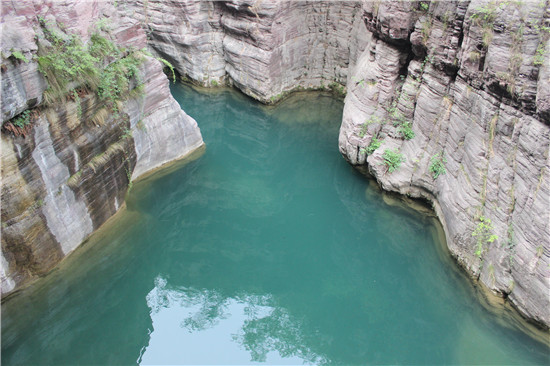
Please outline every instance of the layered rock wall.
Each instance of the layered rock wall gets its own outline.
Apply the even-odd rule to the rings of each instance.
[[[266,103],[274,102],[291,90],[327,87],[342,87],[346,84],[350,69],[369,36],[363,31],[362,9],[360,1],[226,1],[206,2],[202,1],[168,2],[157,0],[141,1],[123,1],[118,5],[126,15],[139,19],[148,31],[152,50],[173,63],[180,74],[202,85],[215,85],[227,82],[237,87],[246,94]]]
[[[537,60],[537,49],[548,42],[547,31],[542,29],[550,25],[548,2],[531,2],[450,1],[431,3],[425,11],[411,3],[364,3],[365,23],[373,38],[361,56],[353,77],[365,81],[361,84],[349,85],[339,142],[341,152],[350,163],[367,168],[385,190],[427,199],[432,202],[445,228],[449,249],[459,262],[492,291],[508,298],[523,314],[547,327],[550,322],[550,294],[549,157],[550,135],[548,112],[549,56]],[[390,172],[383,159],[386,149],[401,153],[405,160],[396,171]],[[499,238],[492,241],[473,234],[486,223],[490,220],[492,227],[483,231]],[[446,173],[435,178],[430,168],[436,160],[443,162]],[[374,138],[382,142],[370,156],[367,151]],[[409,139],[401,132],[407,122],[415,136]]]
[[[170,161],[182,157],[203,144],[196,122],[185,114],[171,95],[160,62],[150,57],[143,57],[138,78],[143,84],[144,93],[135,93],[123,98],[118,113],[111,110],[92,92],[81,89],[79,98],[67,98],[47,107],[44,102],[44,93],[48,84],[38,69],[37,60],[38,40],[44,36],[39,20],[47,23],[61,34],[76,34],[84,40],[89,39],[90,32],[97,30],[96,22],[101,19],[110,25],[109,34],[114,43],[127,48],[141,49],[146,46],[146,36],[140,24],[130,18],[119,16],[109,3],[101,1],[48,2],[47,1],[2,2],[2,119],[3,123],[27,110],[31,112],[32,123],[22,136],[17,136],[4,128],[1,135],[2,203],[1,207],[2,235],[2,295],[6,295],[32,279],[47,272],[79,245],[122,206],[131,180]],[[14,52],[26,58],[15,57]]]

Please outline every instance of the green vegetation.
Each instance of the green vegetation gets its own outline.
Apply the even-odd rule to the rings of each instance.
[[[543,64],[545,59],[545,47],[544,43],[540,42],[538,46],[535,53],[533,61],[533,63],[535,66],[539,66]]]
[[[332,83],[328,85],[328,87],[336,96],[340,98],[344,98],[346,94],[346,91],[344,86],[337,82],[332,82]]]
[[[176,77],[174,68],[172,64],[168,61],[163,58],[157,57],[155,58],[160,61],[170,70],[172,76],[172,80],[175,84],[176,80]]]
[[[41,22],[45,37],[49,44],[45,46],[45,42],[40,42],[38,60],[39,70],[47,79],[49,86],[44,95],[47,104],[52,104],[64,99],[67,95],[74,94],[73,90],[78,87],[82,87],[95,93],[113,111],[118,111],[118,103],[133,89],[141,84],[139,77],[138,68],[141,64],[143,54],[135,50],[128,50],[119,47],[98,33],[93,33],[88,44],[84,45],[77,35],[68,35],[60,34],[47,27],[45,23]]]
[[[493,227],[492,223],[490,219],[480,215],[476,229],[472,232],[472,236],[477,237],[477,245],[475,254],[480,260],[485,250],[484,245],[489,244],[493,242],[498,239],[497,235],[493,234]]]
[[[434,155],[433,155],[430,160],[429,170],[432,174],[433,180],[437,179],[440,175],[446,174],[446,171],[445,164],[447,161],[443,153],[438,153]]]
[[[515,250],[514,231],[512,225],[513,224],[509,224],[507,234],[507,239],[506,243],[501,244],[506,246],[506,247],[509,252],[509,263],[511,269],[513,265]]]
[[[29,110],[25,110],[17,116],[8,121],[5,122],[2,127],[6,130],[12,132],[16,136],[21,136],[25,137],[30,131],[32,127],[32,123],[36,117],[35,113]]]
[[[429,2],[423,1],[421,1],[420,4],[420,9],[425,12],[427,12],[429,9]]]
[[[22,62],[28,63],[29,61],[23,54],[22,52],[15,50],[12,49],[11,52],[12,52],[11,56],[15,58],[17,60],[24,61]]]
[[[412,124],[409,122],[405,122],[401,123],[398,129],[398,132],[401,133],[401,134],[405,140],[410,140],[414,138],[415,136],[415,134],[412,129]]]
[[[470,20],[475,24],[483,28],[483,32],[482,37],[482,41],[485,47],[488,47],[493,37],[493,32],[494,24],[497,15],[497,11],[504,9],[508,5],[505,1],[497,5],[497,1],[492,1],[485,5],[477,7],[474,12],[470,17]]]
[[[422,29],[421,28],[422,38],[422,43],[425,45],[427,45],[431,32],[432,28],[432,19],[430,18],[428,19],[427,19],[421,23]]]
[[[75,102],[77,111],[77,117],[81,119],[82,113],[81,99],[77,90],[75,88],[72,92],[72,98]]]
[[[380,140],[375,137],[373,137],[371,141],[366,150],[367,155],[370,155],[381,146],[382,140]]]
[[[381,122],[380,118],[374,115],[371,115],[361,126],[358,136],[361,138],[365,137],[366,134],[370,125],[381,123]]]
[[[18,127],[23,128],[31,123],[30,116],[30,112],[31,111],[27,110],[23,112],[18,116],[11,121],[14,126]]]
[[[394,126],[398,127],[397,131],[398,131],[405,140],[410,140],[414,138],[415,134],[412,129],[412,123],[406,120],[405,116],[398,110],[396,106],[392,105],[389,110],[390,116],[392,117]]]
[[[497,10],[502,9],[508,4],[502,2],[498,7],[496,1],[492,1],[487,4],[483,6],[478,6],[470,17],[470,21],[471,20],[479,25],[487,24],[489,23],[492,25],[496,18],[496,14]]]
[[[479,51],[475,50],[469,53],[468,58],[470,61],[475,62],[479,61],[481,57],[481,53]]]
[[[389,149],[385,149],[383,155],[384,163],[388,168],[388,172],[391,173],[398,169],[405,160],[405,159],[402,154],[395,150]]]

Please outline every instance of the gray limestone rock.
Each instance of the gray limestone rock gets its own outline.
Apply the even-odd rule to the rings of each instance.
[[[53,106],[44,106],[43,95],[47,85],[37,66],[35,36],[42,34],[37,22],[37,15],[47,18],[53,28],[57,22],[62,22],[67,33],[81,35],[84,40],[88,39],[91,26],[101,18],[111,26],[110,35],[115,43],[128,47],[143,48],[146,44],[146,35],[140,24],[131,18],[118,15],[114,8],[108,2],[80,0],[69,3],[54,2],[49,5],[39,1],[13,2],[2,6],[2,27],[9,30],[2,38],[2,114],[4,123],[25,110],[32,109],[34,117],[31,130],[24,136],[16,136],[4,129],[1,136],[2,199],[2,269],[0,273],[2,297],[19,288],[38,276],[44,275],[77,247],[121,207],[130,181],[171,161],[182,158],[203,144],[202,138],[196,122],[184,113],[171,95],[160,61],[145,56],[140,72],[140,79],[144,84],[144,93],[126,99],[121,106],[122,112],[118,115],[111,113],[93,93],[84,92],[77,108],[76,101],[61,101]],[[28,62],[9,56],[15,50],[22,52]]]

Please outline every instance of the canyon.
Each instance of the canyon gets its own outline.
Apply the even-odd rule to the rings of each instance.
[[[17,136],[4,129],[2,137],[2,297],[51,270],[122,206],[131,180],[194,151],[203,144],[197,123],[183,112],[171,96],[159,57],[169,62],[183,79],[207,87],[230,85],[265,104],[275,103],[293,91],[330,89],[346,98],[338,145],[345,160],[374,178],[384,190],[430,201],[442,224],[451,255],[483,286],[510,302],[523,316],[547,330],[550,323],[550,229],[549,224],[550,62],[545,50],[550,50],[550,6],[548,1],[517,2],[475,1],[346,1],[342,2],[304,1],[121,1],[112,2],[92,1],[2,3],[2,117],[4,125],[27,110],[34,110],[32,129]],[[101,112],[102,104],[92,92],[48,106],[43,97],[48,86],[36,59],[44,33],[41,18],[60,33],[88,40],[102,18],[110,30],[103,32],[117,45],[138,50],[148,47],[139,71],[144,93],[124,98],[118,115]],[[390,170],[387,150],[396,154],[400,163]],[[100,124],[97,113],[106,115]]]

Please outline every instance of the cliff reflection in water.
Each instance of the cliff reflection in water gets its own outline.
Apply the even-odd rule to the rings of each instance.
[[[265,362],[272,364],[326,364],[326,359],[306,346],[306,342],[299,320],[292,317],[286,309],[278,306],[271,295],[240,294],[233,297],[226,296],[216,290],[170,287],[167,280],[159,276],[155,281],[155,286],[146,297],[150,312],[153,327],[148,345],[142,349],[138,364],[174,364],[187,363],[234,364]]]

